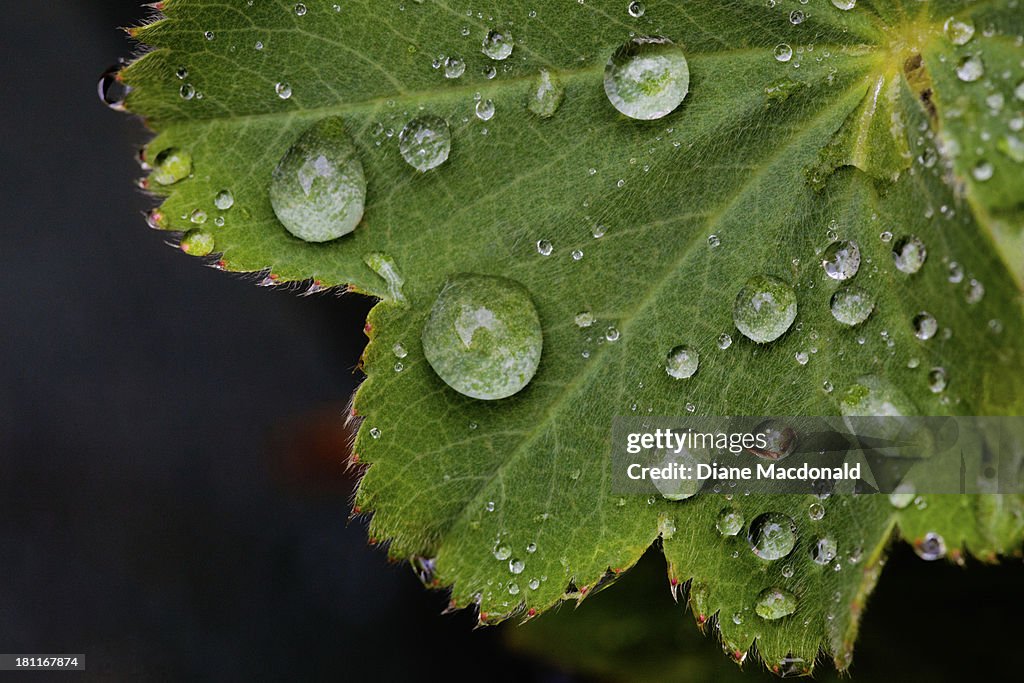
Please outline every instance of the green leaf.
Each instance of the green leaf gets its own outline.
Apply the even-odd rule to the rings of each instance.
[[[743,612],[741,623],[720,617],[723,646],[741,660],[753,642],[770,667],[795,658],[811,663],[822,646],[842,669],[849,665],[860,615],[896,529],[911,542],[939,533],[955,560],[965,548],[985,559],[1020,551],[1022,501],[1015,497],[926,497],[901,510],[881,496],[832,496],[820,521],[809,518],[810,496],[699,496],[679,502],[613,496],[608,465],[610,422],[615,415],[837,415],[846,392],[860,386],[900,392],[917,414],[1020,414],[1024,325],[1021,303],[1024,183],[1014,141],[1020,139],[1023,17],[1013,0],[982,2],[863,0],[846,12],[823,0],[800,3],[647,1],[642,17],[633,17],[621,0],[549,3],[481,2],[471,10],[446,2],[307,2],[304,14],[292,2],[167,0],[163,18],[133,33],[153,49],[123,72],[129,110],[143,114],[158,132],[145,157],[175,161],[150,188],[166,197],[151,223],[172,231],[200,230],[227,270],[269,271],[273,282],[312,279],[322,286],[343,284],[384,299],[369,316],[370,341],[355,409],[366,420],[355,447],[368,468],[356,502],[393,556],[418,561],[433,585],[450,586],[454,605],[478,604],[482,621],[534,614],[566,598],[583,599],[606,576],[626,570],[660,536],[673,582],[692,580],[689,600],[700,620]],[[431,369],[418,342],[429,312],[447,279],[462,272],[511,278],[526,288],[543,324],[543,356],[534,380],[512,398],[481,402],[453,392]],[[274,168],[300,135],[327,116],[342,120],[365,170],[367,193],[363,220],[353,233],[327,243],[306,243],[278,222],[268,195]],[[605,64],[634,35],[661,35],[682,48],[690,72],[686,99],[665,118],[642,122],[619,115],[603,91]],[[756,345],[734,329],[732,303],[744,282],[765,274],[795,290],[797,322],[776,341]],[[875,312],[857,328],[837,324],[828,305],[838,285],[821,270],[821,253],[836,236],[859,243],[863,264],[852,283],[875,296]],[[740,537],[722,537],[714,525],[726,505],[750,521],[768,511],[789,515],[798,526],[797,548],[783,561],[763,562]],[[424,174],[404,161],[398,131],[419,116],[443,117],[452,134],[449,159]],[[795,613],[772,621],[754,615],[759,594],[782,587],[798,599]],[[893,245],[913,234],[926,245],[928,259],[915,274],[894,267]],[[666,354],[681,344],[700,354],[695,376],[677,381],[665,372]],[[480,50],[493,28],[515,40],[510,57],[496,62]],[[976,27],[970,41],[954,46],[942,28],[951,15]],[[826,536],[836,542],[839,556],[829,567],[814,563],[809,549]],[[928,341],[915,338],[912,320],[922,310],[934,315],[941,331]],[[981,59],[984,75],[965,82],[956,70],[968,58]],[[444,56],[466,64],[461,78],[445,78]],[[949,383],[933,394],[927,375],[943,367]],[[227,189],[235,200],[220,210],[214,199]],[[597,321],[587,328],[573,322],[582,311]],[[788,62],[774,57],[779,44],[791,46]]]

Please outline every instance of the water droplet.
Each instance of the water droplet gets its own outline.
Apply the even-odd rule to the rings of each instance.
[[[972,168],[971,173],[976,181],[983,182],[991,179],[994,173],[994,168],[992,164],[984,160],[979,162]]]
[[[507,59],[511,54],[515,45],[513,37],[507,30],[501,29],[492,29],[487,34],[482,44],[482,50],[483,54],[492,59],[498,61]]]
[[[511,556],[511,548],[507,545],[502,544],[498,546],[494,549],[493,554],[496,559],[500,561],[504,561],[508,560]]]
[[[493,101],[489,99],[477,101],[475,108],[475,113],[478,118],[483,121],[489,121],[495,115],[495,106]]]
[[[526,547],[526,552],[532,554],[536,552],[537,548],[536,544],[531,542]]]
[[[846,11],[850,10],[854,8],[856,4],[856,0],[832,0],[832,4],[837,8],[841,10]]]
[[[187,254],[198,257],[206,256],[213,252],[215,244],[215,239],[212,233],[204,230],[195,229],[185,234],[179,245],[180,249]]]
[[[725,508],[720,513],[716,523],[716,527],[720,534],[724,536],[736,536],[742,530],[745,519],[739,511],[729,508]]]
[[[466,67],[465,63],[460,57],[449,56],[444,63],[444,74],[447,79],[458,79],[464,74]]]
[[[399,135],[399,150],[406,162],[418,171],[425,172],[441,165],[448,159],[451,147],[451,134],[448,122],[438,116],[425,116],[414,119],[405,125]]]
[[[858,271],[861,260],[861,254],[858,245],[852,241],[845,240],[832,242],[826,249],[823,255],[822,266],[828,277],[840,281],[852,278]]]
[[[761,515],[754,519],[749,530],[748,539],[752,552],[761,559],[771,561],[780,559],[788,555],[793,549],[797,540],[797,528],[792,519],[781,513],[769,512]]]
[[[633,119],[650,120],[662,118],[677,108],[686,96],[689,88],[689,66],[681,48],[665,38],[655,37],[636,37],[623,45],[611,56],[605,68],[604,79],[605,92],[610,102],[619,112]]]
[[[743,616],[741,612],[734,612],[732,616],[732,620],[734,624],[739,625],[743,624]]]
[[[536,590],[540,587],[540,582],[537,578],[533,578],[529,580],[528,585],[531,590]]]
[[[725,350],[729,348],[732,344],[733,340],[730,334],[726,333],[721,333],[717,339],[717,345],[720,350]]]
[[[290,85],[286,82],[279,82],[275,84],[275,91],[279,98],[283,100],[286,100],[290,98],[292,94],[292,89]]]
[[[699,364],[699,355],[697,351],[685,345],[681,345],[675,347],[669,351],[665,364],[665,369],[668,375],[675,379],[684,379],[692,377],[697,371]]]
[[[777,61],[785,63],[791,60],[793,53],[792,48],[787,44],[783,43],[778,45],[774,49],[774,56]]]
[[[949,17],[944,24],[944,31],[948,39],[955,45],[963,45],[970,41],[975,32],[975,28],[972,23],[959,20],[954,17]]]
[[[814,521],[820,521],[825,515],[825,507],[819,503],[812,503],[808,509],[808,517]]]
[[[208,216],[206,212],[200,209],[194,209],[189,215],[189,220],[194,224],[201,225],[207,222]]]
[[[947,374],[944,368],[940,367],[935,367],[930,370],[928,377],[928,385],[932,393],[940,393],[944,391],[947,385]]]
[[[369,431],[371,437],[375,439],[379,439],[382,433],[380,429],[376,427],[372,427]]]
[[[561,103],[564,96],[564,88],[557,76],[546,69],[541,69],[530,96],[527,107],[532,113],[542,118],[548,118],[554,115]]]
[[[304,16],[307,12],[307,7],[303,3],[299,3],[294,6],[294,13],[298,16]]]
[[[193,99],[196,95],[196,91],[193,85],[189,83],[185,83],[180,87],[179,92],[180,97],[184,100],[189,101]]]
[[[575,316],[574,320],[576,325],[581,328],[586,328],[592,326],[596,319],[590,311],[582,311]]]
[[[894,245],[892,254],[896,268],[904,273],[913,274],[919,271],[927,259],[927,250],[923,242],[914,235],[909,235],[899,239]]]
[[[839,408],[842,415],[848,417],[868,416],[895,417],[917,414],[913,405],[905,395],[891,384],[882,380],[875,376],[868,376],[860,378],[844,392],[840,400]]]
[[[790,23],[794,25],[798,25],[802,23],[805,19],[805,15],[803,11],[799,10],[792,10],[789,16]]]
[[[902,482],[895,487],[888,497],[890,504],[897,509],[903,509],[909,506],[916,496],[916,490],[913,484],[908,482]]]
[[[936,319],[929,312],[923,311],[915,316],[912,321],[915,337],[921,340],[928,340],[932,338],[937,331],[938,327]]]
[[[863,323],[873,312],[875,304],[875,297],[868,292],[858,287],[852,286],[837,291],[831,296],[830,306],[833,317],[839,322],[845,325],[853,326]]]
[[[721,242],[719,237],[715,234],[708,235],[707,242],[710,248],[715,248],[719,246]]]
[[[152,173],[149,178],[161,185],[169,185],[174,184],[190,176],[192,169],[192,157],[190,153],[172,147],[165,149],[158,153],[154,160]]]
[[[781,280],[767,275],[755,275],[748,280],[736,296],[733,309],[733,320],[740,332],[753,341],[759,343],[772,342],[786,332],[795,320],[797,312],[797,299],[794,290]]]
[[[766,620],[775,620],[793,614],[797,607],[797,598],[790,592],[781,588],[767,588],[760,593],[755,604],[755,614]]]
[[[363,167],[354,144],[345,129],[343,120],[338,117],[328,117],[314,124],[294,143],[274,169],[270,189],[270,200],[277,218],[291,234],[307,242],[323,242],[335,239],[354,231],[362,218],[366,193],[366,183]]]
[[[515,595],[519,594],[520,590],[518,584],[514,582],[510,582],[508,586],[508,593],[511,595]]]
[[[819,539],[811,549],[811,555],[813,560],[820,565],[825,565],[831,562],[837,555],[837,545],[834,539],[826,537]]]
[[[543,339],[540,319],[528,292],[521,284],[505,278],[471,274],[459,274],[449,278],[437,297],[422,333],[423,352],[428,362],[441,379],[458,392],[470,397],[487,400],[501,399],[513,395],[525,387],[535,374],[540,361]]]
[[[614,342],[618,341],[620,337],[620,333],[617,328],[613,326],[609,326],[606,331],[605,336],[606,340],[610,342]]]
[[[488,501],[485,506],[486,511],[489,512],[493,512],[496,508],[496,504],[492,501]]]
[[[576,249],[571,252],[571,257],[574,261],[578,261],[582,259],[584,255],[582,250]]]
[[[957,75],[960,80],[966,82],[974,82],[981,78],[984,74],[984,66],[980,57],[976,55],[969,55],[962,58],[956,68]]]
[[[400,359],[407,357],[408,353],[405,347],[399,342],[397,342],[393,345],[392,350],[395,356]]]
[[[525,564],[522,560],[516,559],[511,559],[508,564],[510,573],[518,575],[522,573],[525,568]]]
[[[116,111],[125,111],[124,102],[130,90],[122,81],[120,75],[121,71],[127,64],[126,60],[121,59],[105,71],[101,76],[98,82],[97,89],[98,95],[101,101],[110,108]]]
[[[984,285],[979,281],[972,278],[968,283],[965,292],[965,299],[968,304],[975,304],[981,301],[985,293]]]
[[[947,280],[951,283],[960,283],[964,277],[964,269],[958,262],[953,261],[948,264],[948,271]]]
[[[634,18],[638,18],[643,16],[645,12],[645,5],[641,2],[635,1],[633,2],[629,2],[627,6],[627,11],[630,16]]]
[[[929,561],[933,561],[944,557],[946,553],[946,545],[942,536],[933,532],[929,532],[921,539],[914,543],[914,549],[917,555],[923,559]]]
[[[232,208],[234,204],[234,198],[232,194],[228,189],[221,190],[215,197],[214,202],[217,209],[224,211],[226,211]]]

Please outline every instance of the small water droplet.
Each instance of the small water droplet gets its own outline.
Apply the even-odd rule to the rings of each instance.
[[[512,553],[511,549],[508,545],[502,544],[496,547],[493,552],[494,558],[500,561],[505,561],[510,558]]]
[[[994,168],[992,164],[984,160],[979,162],[972,168],[971,173],[973,177],[976,181],[983,182],[991,179],[994,173]]]
[[[609,326],[606,331],[605,335],[605,339],[610,342],[617,342],[620,338],[620,333],[617,328],[613,326]]]
[[[819,503],[812,503],[808,509],[808,517],[814,521],[820,521],[825,515],[825,507]]]
[[[725,350],[729,348],[732,344],[733,340],[730,334],[726,333],[721,333],[718,337],[716,342],[717,346],[720,350]]]
[[[541,239],[536,242],[536,248],[539,254],[543,256],[550,256],[553,251],[553,247],[552,243],[548,240]]]
[[[522,573],[525,568],[525,564],[522,560],[516,559],[511,559],[508,564],[510,573],[518,575]]]
[[[645,7],[643,3],[638,1],[628,2],[627,11],[630,16],[634,18],[639,18],[643,16],[645,12]]]
[[[527,291],[521,284],[505,278],[471,274],[459,274],[449,278],[436,299],[422,333],[423,352],[428,362],[441,379],[458,392],[476,399],[493,400],[508,397],[523,389],[536,373],[541,357],[543,338],[539,316]]]
[[[856,4],[856,0],[831,0],[833,5],[837,8],[844,11],[848,11],[854,8]]]
[[[452,142],[450,129],[446,120],[436,116],[422,116],[414,119],[407,123],[399,134],[399,151],[407,163],[420,172],[426,172],[443,164],[449,157]]]
[[[376,427],[372,427],[369,431],[371,437],[375,439],[379,439],[382,433],[380,429]]]
[[[276,83],[275,87],[275,91],[279,98],[283,100],[286,100],[290,98],[292,94],[292,89],[289,83],[283,81]]]
[[[127,64],[126,60],[121,59],[105,71],[98,81],[97,90],[100,100],[108,107],[116,111],[125,111],[124,102],[131,89],[124,84],[120,76],[121,71]]]
[[[615,51],[607,63],[604,75],[604,88],[609,101],[619,112],[633,119],[650,120],[662,118],[677,108],[686,96],[689,89],[689,66],[681,48],[665,38],[644,36],[634,38]]]
[[[892,506],[898,509],[903,509],[907,507],[912,503],[916,496],[916,490],[913,484],[908,482],[900,482],[888,496],[889,501]]]
[[[307,7],[302,3],[297,3],[294,7],[294,13],[298,16],[304,16],[307,12]]]

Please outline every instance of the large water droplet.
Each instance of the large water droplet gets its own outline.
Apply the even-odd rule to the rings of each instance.
[[[673,347],[669,353],[666,360],[665,369],[668,375],[675,379],[684,379],[692,377],[697,371],[699,364],[699,354],[696,350],[684,345]]]
[[[492,400],[508,397],[523,389],[535,374],[540,361],[543,341],[540,319],[527,290],[517,282],[499,277],[471,274],[459,274],[449,278],[435,301],[422,333],[423,352],[428,362],[441,379],[458,392],[473,398]]]
[[[171,185],[189,177],[192,171],[192,157],[189,152],[172,148],[165,149],[158,153],[153,162],[153,170],[150,177],[153,181],[161,185]]]
[[[755,275],[747,281],[736,297],[733,310],[733,319],[739,331],[754,342],[763,343],[774,341],[787,331],[795,319],[797,312],[797,299],[794,290],[781,280],[767,275]]]
[[[861,260],[861,254],[858,245],[852,241],[844,240],[832,242],[826,249],[823,255],[822,266],[829,278],[837,280],[846,280],[852,278],[858,271]]]
[[[564,88],[557,76],[546,69],[541,69],[530,96],[527,107],[534,114],[542,118],[549,118],[556,112],[562,101],[564,94]]]
[[[774,49],[774,56],[777,61],[782,62],[788,62],[792,57],[793,51],[790,45],[783,43],[778,45]]]
[[[788,555],[793,549],[797,540],[797,527],[791,518],[781,513],[769,512],[761,515],[754,519],[751,525],[748,538],[752,552],[759,558],[770,561],[780,559]]]
[[[854,8],[856,4],[856,0],[832,0],[832,4],[837,8],[841,10],[846,11],[850,10]]]
[[[896,268],[905,273],[912,274],[918,272],[926,260],[927,256],[927,250],[923,242],[916,235],[909,235],[898,239],[893,248],[893,257]]]
[[[790,591],[780,588],[767,588],[760,593],[755,604],[755,614],[766,620],[775,620],[793,614],[797,608],[797,599]]]
[[[412,120],[403,128],[399,135],[399,150],[406,162],[419,171],[425,172],[441,165],[448,159],[451,147],[451,133],[447,121],[437,116],[424,116]]]
[[[765,448],[749,448],[750,452],[760,457],[771,460],[781,460],[792,453],[797,443],[797,435],[794,429],[783,421],[775,419],[768,419],[758,425],[753,432],[755,436],[761,436]]]
[[[852,286],[836,291],[831,298],[830,306],[833,317],[839,322],[846,325],[853,326],[863,323],[870,315],[874,309],[875,303],[875,298],[872,294],[858,287]]]
[[[514,48],[515,43],[511,33],[506,30],[498,28],[490,30],[486,36],[482,44],[482,50],[483,54],[494,60],[500,61],[508,58],[511,54]]]
[[[664,117],[679,106],[688,93],[689,83],[689,70],[687,61],[681,48],[664,37],[636,37],[619,48],[610,58],[605,68],[604,85],[607,98],[617,110],[628,117],[641,120],[651,120]]]
[[[366,181],[361,161],[340,117],[329,117],[315,123],[297,140],[283,157],[273,172],[270,188],[270,199],[276,216],[290,233],[306,242],[323,242],[335,239],[353,231],[362,218],[366,193]]]
[[[179,246],[182,251],[190,255],[199,257],[206,256],[213,252],[215,245],[215,239],[213,234],[205,230],[198,229],[187,232],[182,239]]]

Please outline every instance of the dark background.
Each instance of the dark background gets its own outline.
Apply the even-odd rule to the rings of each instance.
[[[365,340],[361,329],[370,301],[352,296],[296,297],[294,293],[256,288],[252,279],[217,272],[163,244],[167,236],[147,229],[141,214],[152,205],[132,184],[141,173],[132,153],[147,137],[140,123],[103,107],[94,92],[98,73],[132,48],[117,27],[135,24],[144,16],[137,0],[98,2],[65,0],[0,3],[0,57],[6,82],[0,106],[0,254],[5,267],[0,292],[0,653],[86,652],[90,678],[200,680],[356,678],[397,681],[441,673],[452,678],[565,680],[571,676],[506,649],[501,628],[475,629],[472,614],[440,615],[446,596],[424,590],[408,567],[388,565],[382,552],[367,546],[362,522],[347,523],[351,483],[340,470],[345,402],[360,379],[354,369]],[[895,553],[868,610],[854,668],[855,679],[884,678],[896,659],[912,665],[902,677],[954,680],[1015,665],[1024,572],[1017,559],[999,568],[960,568],[919,562],[904,547]],[[724,658],[711,639],[702,642],[712,656]]]

